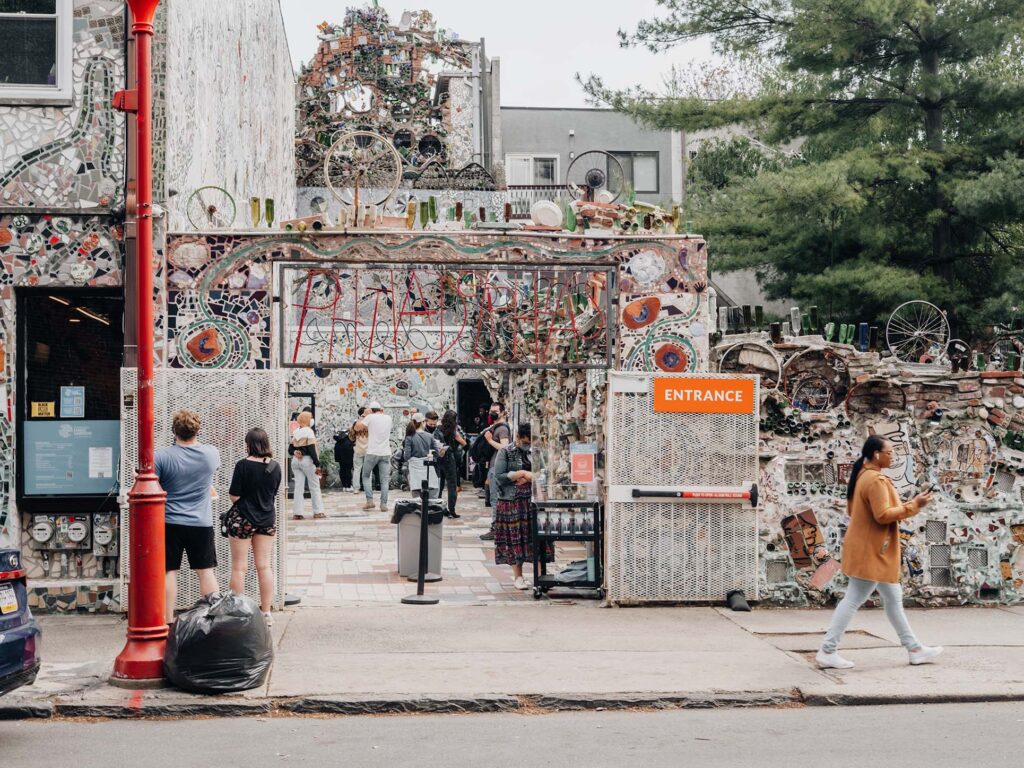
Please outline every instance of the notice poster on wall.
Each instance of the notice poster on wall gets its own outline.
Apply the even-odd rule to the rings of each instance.
[[[117,490],[116,468],[120,459],[120,420],[83,420],[67,421],[55,420],[51,421],[26,421],[23,425],[23,449],[21,459],[23,478],[23,493],[27,496],[48,496],[105,495]]]
[[[44,402],[34,401],[31,404],[31,414],[33,418],[51,418],[55,417],[55,403],[51,401]]]
[[[101,447],[90,447],[88,457],[88,471],[90,479],[109,478],[113,477],[113,446],[103,446]]]
[[[62,386],[60,389],[60,418],[65,419],[80,419],[85,418],[85,390],[84,386]]]

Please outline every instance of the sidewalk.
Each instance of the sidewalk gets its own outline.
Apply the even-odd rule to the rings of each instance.
[[[391,512],[364,511],[365,496],[334,489],[324,494],[326,520],[288,521],[288,543],[287,576],[288,592],[301,596],[303,606],[342,606],[357,602],[376,602],[390,606],[410,591],[408,581],[397,574],[396,525],[390,524]],[[475,489],[467,485],[458,502],[459,519],[445,519],[443,526],[443,581],[431,587],[431,591],[447,603],[479,604],[493,602],[532,602],[532,595],[513,588],[510,568],[494,564],[493,544],[479,538],[490,529],[491,511],[484,506]],[[586,557],[582,543],[558,542],[557,559],[563,564]],[[409,497],[408,493],[394,491],[390,502]]]
[[[938,664],[911,668],[881,610],[862,611],[845,639],[844,653],[858,664],[855,670],[821,672],[812,659],[831,612],[758,608],[746,615],[715,608],[600,608],[595,602],[529,602],[479,605],[408,606],[359,603],[337,608],[300,608],[275,615],[276,660],[268,685],[241,695],[195,696],[174,690],[136,691],[113,688],[104,682],[124,638],[124,623],[119,617],[42,617],[44,667],[36,686],[0,698],[0,717],[98,716],[107,717],[254,714],[276,711],[310,713],[509,711],[629,707],[690,707],[1024,700],[1024,607],[910,610],[911,623],[924,642],[946,646]]]

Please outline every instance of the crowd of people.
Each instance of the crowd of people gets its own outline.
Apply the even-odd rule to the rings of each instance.
[[[463,482],[467,452],[475,469],[469,478],[478,486],[486,506],[493,508],[491,528],[480,538],[494,541],[495,564],[511,566],[515,588],[527,589],[522,566],[532,560],[529,512],[532,485],[531,432],[529,423],[520,424],[514,436],[503,404],[495,402],[472,418],[477,437],[471,445],[454,410],[411,414],[397,459],[411,493],[420,495],[425,477],[430,498],[443,499],[447,517],[458,518],[457,505]],[[212,479],[222,463],[216,446],[200,443],[201,416],[186,409],[173,415],[174,444],[157,451],[154,463],[157,476],[167,494],[165,512],[166,617],[169,624],[174,620],[178,578],[184,554],[197,577],[201,594],[208,595],[219,591],[215,570],[217,562],[212,502],[218,495]],[[228,492],[231,505],[219,519],[220,533],[229,539],[231,558],[230,590],[243,593],[251,551],[259,587],[260,608],[269,626],[274,595],[272,554],[276,532],[275,504],[284,474],[275,460],[267,431],[255,427],[244,436],[246,457],[235,464]],[[365,495],[364,511],[375,510],[374,491],[379,488],[379,510],[387,511],[391,480],[393,419],[376,400],[360,410],[350,428],[334,435],[334,455],[344,490]],[[306,410],[294,415],[296,425],[289,439],[290,464],[294,481],[292,518],[299,521],[306,518],[305,489],[309,489],[313,519],[326,518],[320,481],[323,475],[312,413]]]

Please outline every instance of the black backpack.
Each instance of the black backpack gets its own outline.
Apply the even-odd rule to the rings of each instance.
[[[470,457],[475,463],[480,464],[488,462],[496,452],[492,445],[487,440],[482,432],[475,439],[470,448],[469,453]]]
[[[495,454],[496,450],[485,438],[485,433],[481,433],[474,441],[470,449],[470,457],[477,463],[489,462]],[[511,429],[508,425],[504,423],[490,429],[495,440],[501,440],[494,434],[503,427],[511,438]]]

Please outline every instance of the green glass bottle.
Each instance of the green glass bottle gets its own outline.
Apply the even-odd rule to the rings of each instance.
[[[565,226],[568,231],[575,232],[577,227],[577,221],[575,211],[571,203],[565,206]]]

